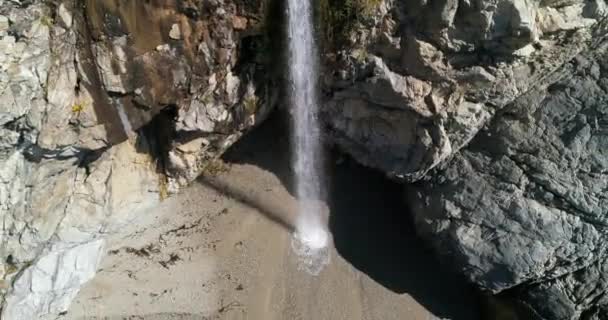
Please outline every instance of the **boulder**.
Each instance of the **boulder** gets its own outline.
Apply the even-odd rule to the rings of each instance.
[[[411,1],[381,1],[359,16],[359,23],[349,25],[342,35],[348,39],[340,45],[326,44],[324,64],[326,75],[324,79],[325,99],[323,119],[329,128],[329,139],[363,164],[386,172],[389,177],[406,182],[418,181],[430,170],[450,157],[470,141],[495,113],[535,86],[548,82],[547,77],[578,54],[589,50],[596,39],[604,34],[599,22],[606,18],[605,3],[574,1],[565,3],[537,2],[513,0],[489,1]],[[554,14],[560,17],[559,23],[554,22]],[[326,24],[336,22],[327,18]],[[354,1],[368,4],[374,2]]]
[[[531,309],[531,313],[543,319],[602,319],[608,306],[607,280],[604,275],[608,256],[608,152],[608,41],[599,39],[590,50],[577,56],[547,77],[548,83],[537,85],[498,112],[489,124],[469,144],[454,155],[452,160],[431,171],[428,178],[409,188],[408,197],[419,233],[453,267],[482,289],[492,294],[512,297]]]

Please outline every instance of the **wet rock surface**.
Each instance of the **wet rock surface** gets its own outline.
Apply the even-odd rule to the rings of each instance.
[[[270,92],[271,78],[266,67],[267,61],[273,56],[246,52],[249,46],[268,47],[269,37],[265,30],[266,18],[271,9],[265,1],[252,1],[245,4],[239,2],[191,1],[152,1],[144,3],[114,0],[102,1],[84,1],[84,23],[89,32],[91,52],[101,84],[128,136],[142,127],[150,127],[143,136],[154,141],[157,154],[167,176],[168,189],[171,193],[196,178],[209,159],[217,156],[238,139],[243,132],[264,118],[270,110],[278,91]]]

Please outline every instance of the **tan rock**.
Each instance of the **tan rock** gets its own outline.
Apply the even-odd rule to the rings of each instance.
[[[5,16],[0,15],[0,34],[1,34],[7,30],[8,30],[9,26],[9,21],[7,17]]]
[[[243,30],[247,28],[247,24],[248,22],[247,18],[239,16],[233,16],[232,19],[232,25],[235,30]]]
[[[182,36],[181,31],[181,30],[178,24],[173,24],[170,30],[169,35],[170,38],[176,40],[180,40]]]

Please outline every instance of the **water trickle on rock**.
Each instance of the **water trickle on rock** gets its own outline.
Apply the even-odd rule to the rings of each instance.
[[[288,9],[289,66],[291,86],[290,99],[292,114],[292,153],[295,175],[295,186],[296,196],[299,202],[296,229],[292,243],[293,251],[298,255],[302,268],[312,274],[318,274],[329,261],[329,236],[323,217],[322,206],[317,205],[322,198],[322,179],[323,175],[322,160],[322,149],[320,127],[317,116],[318,110],[316,81],[317,77],[317,53],[313,33],[311,0],[288,0]]]

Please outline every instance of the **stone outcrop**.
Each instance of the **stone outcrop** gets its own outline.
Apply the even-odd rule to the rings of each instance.
[[[584,54],[579,55],[549,76],[549,83],[536,86],[499,112],[487,127],[483,130],[447,164],[433,171],[428,180],[411,189],[409,198],[420,234],[442,254],[450,259],[450,263],[480,287],[492,293],[514,296],[543,319],[598,319],[608,305],[607,280],[604,276],[608,254],[606,244],[608,240],[608,103],[608,41],[602,41]]]
[[[381,1],[357,23],[341,30],[344,40],[339,46],[326,45],[325,58],[326,69],[324,119],[328,124],[330,140],[364,164],[382,170],[391,178],[409,183],[407,197],[419,233],[449,265],[463,274],[502,306],[518,314],[519,319],[605,319],[608,306],[607,285],[605,277],[608,205],[607,108],[608,90],[606,5],[604,1],[448,1]]]
[[[246,4],[227,2],[163,1],[159,0],[146,3],[127,2],[118,0],[96,1],[85,1],[82,25],[88,32],[88,39],[82,40],[90,46],[90,55],[99,79],[98,87],[105,91],[119,121],[126,137],[144,126],[149,126],[148,132],[154,136],[157,152],[166,172],[169,191],[173,192],[196,177],[209,159],[220,154],[245,131],[267,115],[278,91],[269,92],[268,87],[270,79],[265,66],[272,57],[252,50],[252,46],[261,52],[269,43],[263,18],[271,9],[262,1],[252,1]]]
[[[331,130],[330,137],[346,151],[363,163],[386,172],[391,177],[404,181],[415,181],[468,143],[496,112],[537,84],[545,82],[548,75],[578,54],[588,49],[600,32],[597,22],[606,15],[606,4],[602,1],[548,1],[534,2],[518,0],[482,1],[352,1],[374,5],[360,23],[343,32],[347,41],[336,49],[330,46],[325,58],[327,74],[325,88],[327,95],[324,118]]]
[[[250,47],[267,43],[263,19],[268,8],[263,2],[243,2],[137,1],[0,1],[0,220],[0,291],[2,319],[51,319],[66,309],[82,284],[94,275],[104,247],[104,237],[145,215],[146,210],[196,177],[212,159],[219,155],[246,131],[265,117],[272,103],[269,89],[270,75],[265,69],[265,55],[252,55]]]

